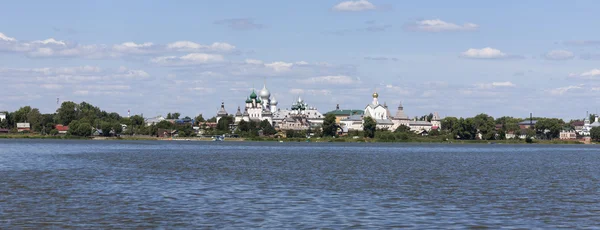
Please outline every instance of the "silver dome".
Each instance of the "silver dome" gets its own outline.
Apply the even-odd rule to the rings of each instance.
[[[270,104],[273,105],[277,105],[278,103],[278,102],[274,96],[270,101]]]
[[[269,91],[266,87],[266,85],[264,85],[262,90],[259,91],[259,95],[264,101],[264,99],[268,99],[270,96],[271,95]]]

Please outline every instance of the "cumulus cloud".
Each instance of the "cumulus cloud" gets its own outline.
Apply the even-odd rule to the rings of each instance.
[[[373,10],[377,9],[376,6],[367,0],[357,0],[355,1],[347,1],[341,2],[334,6],[333,6],[332,10],[337,11],[353,12],[364,11]]]
[[[580,85],[574,85],[576,86],[571,86],[561,87],[549,90],[548,92],[551,94],[556,95],[562,95],[572,90],[577,90],[582,89],[582,86]]]
[[[509,55],[497,49],[496,49],[489,47],[484,47],[486,48],[479,49],[471,48],[461,54],[460,57],[474,59],[500,59],[513,58],[518,57],[513,55]]]
[[[305,84],[353,84],[359,82],[351,77],[343,75],[333,75],[331,76],[324,76],[308,78],[309,79],[298,80],[298,82]]]
[[[265,25],[256,23],[254,19],[250,18],[235,18],[231,19],[226,19],[215,21],[214,24],[219,25],[224,25],[230,28],[230,29],[239,30],[250,30],[261,29],[265,27],[263,26]]]
[[[458,31],[473,31],[478,29],[480,27],[476,24],[472,23],[464,23],[463,25],[459,25],[452,23],[443,21],[439,19],[432,19],[428,20],[423,20],[412,23],[405,26],[406,29],[414,31],[431,32],[435,32]]]
[[[165,56],[153,58],[151,62],[161,65],[171,66],[188,65],[193,65],[220,62],[224,61],[224,57],[218,54],[196,53],[192,53],[182,56]]]
[[[265,66],[274,70],[277,72],[289,71],[292,67],[295,64],[291,63],[289,63],[278,61],[280,62],[274,62],[265,64]]]
[[[201,44],[189,41],[176,41],[178,42],[171,43],[167,45],[167,49],[172,50],[188,52],[201,51],[217,51],[228,52],[233,50],[237,47],[228,43],[218,42],[216,42],[210,45],[201,45]]]
[[[114,45],[96,44],[87,45],[64,41],[51,38],[43,40],[27,41],[20,41],[16,39],[0,33],[0,51],[22,53],[31,58],[47,58],[51,57],[72,58],[78,57],[90,59],[111,58],[140,55],[165,55],[166,53],[181,52],[189,52],[230,53],[236,49],[234,45],[223,42],[215,42],[209,45],[204,45],[190,41],[179,41],[167,44],[168,45],[155,44],[151,42],[138,43],[132,42],[126,42]]]
[[[475,84],[476,87],[480,89],[489,89],[503,87],[513,87],[517,86],[513,83],[509,81],[504,81],[506,82],[501,82],[483,83]]]
[[[544,55],[544,58],[548,60],[566,60],[574,58],[574,54],[572,52],[565,50],[552,50]]]
[[[600,77],[600,69],[593,69],[579,74],[573,73],[572,73],[568,76],[572,78],[586,79],[590,80],[595,79],[599,79]]]
[[[0,40],[6,42],[16,42],[16,39],[12,37],[9,37],[2,33],[0,33]]]
[[[155,45],[151,42],[147,42],[139,44],[132,42],[124,42],[126,43],[118,44],[113,46],[113,50],[120,53],[144,54],[152,52],[156,51],[154,49]]]

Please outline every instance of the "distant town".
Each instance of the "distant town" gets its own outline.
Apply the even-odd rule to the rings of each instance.
[[[285,138],[311,138],[350,137],[356,139],[375,139],[381,141],[408,141],[415,138],[444,141],[459,140],[523,140],[529,142],[536,140],[562,140],[589,143],[600,140],[600,123],[596,115],[588,114],[581,119],[566,122],[561,119],[528,116],[527,118],[502,117],[495,119],[487,114],[480,114],[472,118],[440,117],[437,111],[421,116],[409,117],[400,103],[393,114],[386,103],[380,103],[380,95],[376,92],[372,93],[370,102],[365,101],[365,108],[343,108],[338,104],[334,110],[323,113],[299,97],[288,107],[281,108],[276,98],[272,96],[265,83],[261,90],[252,90],[247,97],[240,99],[240,104],[229,107],[223,103],[213,116],[206,120],[202,114],[192,117],[183,117],[177,112],[148,118],[141,115],[122,117],[116,113],[109,113],[85,102],[78,104],[68,101],[63,102],[55,114],[41,114],[38,109],[25,106],[14,112],[0,112],[0,134],[32,134],[45,136],[102,137],[125,137],[129,136],[163,138],[184,137],[203,137],[258,138],[262,137],[278,139]]]

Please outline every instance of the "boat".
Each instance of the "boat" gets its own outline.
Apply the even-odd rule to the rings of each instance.
[[[224,141],[224,137],[222,136],[216,136],[212,139],[215,141]]]

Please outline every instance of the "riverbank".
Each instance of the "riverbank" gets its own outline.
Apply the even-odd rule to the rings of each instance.
[[[326,138],[281,138],[259,137],[253,138],[225,138],[224,141],[232,141],[236,142],[251,141],[259,142],[263,141],[270,142],[309,142],[324,143],[328,142],[343,143],[417,143],[472,144],[584,144],[583,142],[575,140],[534,140],[533,143],[528,143],[524,140],[447,140],[435,137],[419,137],[403,140],[387,140],[379,138],[348,137]],[[129,140],[134,141],[138,140],[143,141],[213,141],[213,138],[199,137],[162,138],[149,136],[132,136],[110,137],[82,137],[62,135],[54,136],[48,135],[26,134],[1,134],[0,139],[54,139],[77,140]]]

